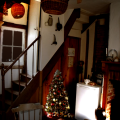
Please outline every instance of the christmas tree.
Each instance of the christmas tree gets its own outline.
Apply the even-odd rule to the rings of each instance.
[[[47,114],[47,117],[51,118],[55,116],[60,117],[67,117],[68,111],[70,108],[69,106],[67,93],[65,89],[63,84],[63,80],[61,74],[62,73],[58,70],[56,70],[55,75],[54,73],[53,79],[50,85],[49,90],[49,94],[47,96],[47,100],[45,106],[45,110]]]

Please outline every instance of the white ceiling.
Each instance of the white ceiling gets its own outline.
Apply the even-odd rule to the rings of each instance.
[[[111,3],[116,2],[120,2],[120,0],[82,0],[82,2],[78,4],[77,5],[77,0],[69,0],[68,5],[68,9],[82,8],[83,9],[87,11],[91,12],[95,14],[100,14],[109,13],[110,2]]]

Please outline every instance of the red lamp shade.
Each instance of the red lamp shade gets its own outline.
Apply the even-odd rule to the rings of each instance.
[[[22,18],[24,16],[25,10],[24,6],[23,5],[19,3],[16,3],[12,5],[11,9],[11,13],[14,18],[19,19],[17,18]]]

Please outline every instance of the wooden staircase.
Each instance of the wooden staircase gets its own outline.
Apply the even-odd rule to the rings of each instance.
[[[33,41],[29,47],[25,49],[25,51],[20,54],[18,58],[8,67],[4,67],[4,64],[2,64],[1,74],[2,76],[2,95],[0,95],[0,120],[14,120],[13,115],[11,109],[12,108],[18,106],[18,105],[23,103],[28,102],[28,101],[35,91],[39,86],[39,70],[36,75],[33,75],[33,72],[32,75],[33,76],[28,75],[26,71],[27,71],[27,65],[26,67],[27,59],[25,63],[24,62],[24,67],[20,67],[20,61],[19,63],[21,56],[25,55],[24,58],[26,55],[29,48],[33,47],[33,50],[34,51],[34,44],[36,42],[39,40],[40,36],[34,41]],[[5,74],[6,74],[9,69],[11,72],[11,87],[9,88],[5,88]],[[13,80],[12,77],[14,75],[12,71],[12,69],[13,65],[17,62],[17,60],[19,65],[15,68],[19,71],[19,79],[17,80]],[[32,70],[34,66],[34,58],[30,58],[33,59],[32,66]],[[33,57],[34,56],[34,52],[33,51]],[[32,89],[30,88],[34,88],[34,90]],[[23,68],[22,69],[22,70],[19,69]],[[30,95],[29,93],[30,91]]]
[[[20,74],[21,77],[20,82],[20,87],[19,84],[19,80],[12,81],[12,87],[10,88],[5,88],[5,111],[9,110],[8,109],[15,100],[18,96],[19,98],[19,93],[22,93],[21,92],[25,87],[26,85],[26,79],[28,84],[28,82],[29,82],[32,77],[28,75],[26,77],[25,74]],[[0,95],[0,104],[1,108],[0,106],[1,109],[2,107],[2,95]],[[0,109],[0,114],[2,114],[2,110]],[[2,119],[1,117],[0,120]],[[20,90],[20,92],[18,91]]]

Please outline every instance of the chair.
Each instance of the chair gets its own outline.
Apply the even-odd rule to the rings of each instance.
[[[15,120],[42,120],[42,110],[43,106],[41,105],[39,104],[41,103],[30,103],[26,104],[19,104],[21,105],[15,108],[12,108],[12,112],[14,113]]]

